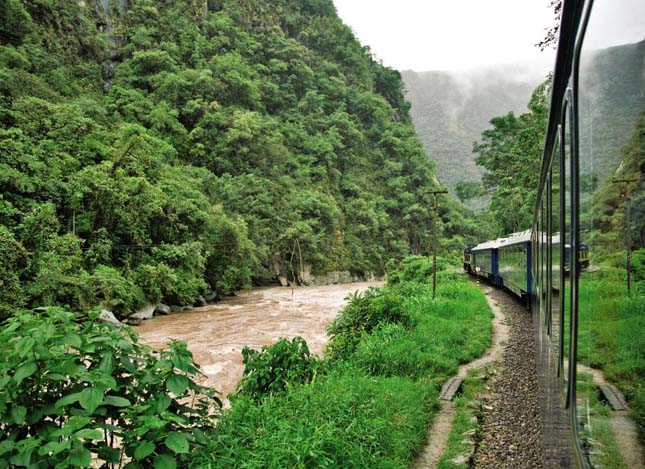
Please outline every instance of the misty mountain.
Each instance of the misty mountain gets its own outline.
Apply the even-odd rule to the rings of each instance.
[[[424,72],[405,71],[401,74],[407,90],[406,98],[412,103],[411,114],[418,134],[430,159],[435,162],[438,177],[454,193],[455,185],[460,181],[480,181],[483,170],[474,163],[475,155],[472,151],[474,142],[479,140],[482,132],[488,127],[491,118],[513,111],[516,115],[527,111],[526,106],[532,91],[544,78],[547,72],[535,67],[507,66],[495,69],[482,69],[465,72],[454,72],[434,71]]]
[[[582,173],[596,178],[601,182],[615,171],[620,164],[623,157],[623,144],[629,141],[635,129],[634,124],[639,121],[645,107],[645,89],[643,89],[643,78],[645,74],[645,40],[638,43],[617,46],[587,54],[583,59],[580,71],[580,141],[586,143],[580,148],[581,152],[593,155],[593,158],[583,158]],[[597,167],[584,166],[591,161],[597,162]],[[620,74],[615,73],[620,69]]]

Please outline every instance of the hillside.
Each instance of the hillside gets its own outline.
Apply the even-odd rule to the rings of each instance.
[[[587,177],[591,176],[601,183],[618,168],[622,155],[622,145],[630,139],[634,131],[634,123],[638,122],[645,105],[645,91],[642,86],[645,67],[645,40],[638,43],[621,45],[598,51],[587,56],[581,67],[581,105],[580,140],[590,144],[580,150],[593,156],[593,161],[599,164],[595,167],[581,167],[581,171]],[[621,70],[621,74],[616,74],[616,70]]]
[[[211,289],[226,292],[256,283],[274,282],[277,275],[301,277],[301,268],[320,275],[331,271],[351,271],[355,276],[382,272],[389,258],[428,251],[431,220],[429,189],[436,187],[434,170],[415,134],[399,73],[376,62],[337,17],[332,1],[186,0],[179,2],[86,0],[6,1],[0,15],[0,244],[2,251],[0,317],[18,307],[63,304],[77,311],[99,305],[124,316],[147,302],[192,303]],[[439,230],[457,248],[476,226],[465,221],[463,209],[444,199]]]
[[[476,165],[473,151],[473,143],[479,140],[483,131],[490,126],[489,122],[495,116],[505,114],[512,111],[518,115],[526,111],[526,106],[532,91],[544,78],[545,73],[514,67],[469,72],[423,72],[403,71],[402,76],[407,91],[406,96],[412,104],[411,110],[412,118],[418,134],[428,155],[435,163],[438,177],[454,192],[456,184],[461,181],[480,181],[483,170]],[[476,206],[482,206],[482,200],[474,202]]]

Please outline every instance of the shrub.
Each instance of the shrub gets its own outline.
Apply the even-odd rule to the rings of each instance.
[[[409,327],[411,323],[410,317],[403,307],[403,298],[396,290],[386,288],[380,289],[370,288],[361,294],[357,292],[348,296],[349,303],[339,314],[329,327],[327,332],[331,337],[328,347],[328,353],[332,359],[339,359],[348,358],[354,351],[364,333],[369,333],[378,325],[384,323],[394,323]]]
[[[432,259],[424,256],[408,256],[401,261],[398,265],[394,262],[390,261],[387,266],[388,270],[388,285],[392,285],[407,282],[414,282],[423,283],[427,282],[432,278],[433,268]],[[438,273],[446,270],[448,262],[445,258],[438,257],[436,268]]]
[[[84,288],[88,293],[89,304],[94,305],[99,305],[112,311],[119,316],[124,316],[142,306],[145,301],[142,290],[128,279],[124,278],[118,270],[112,267],[100,265],[95,270],[89,278]]]
[[[168,349],[156,353],[138,343],[136,334],[130,328],[117,329],[100,321],[92,320],[82,324],[76,323],[74,315],[59,308],[50,308],[41,316],[30,312],[20,312],[8,320],[0,332],[0,432],[0,466],[57,467],[90,467],[94,453],[109,467],[119,467],[125,454],[131,460],[127,467],[175,467],[191,449],[207,443],[204,432],[212,430],[220,403],[212,391],[197,384],[194,380],[199,371],[184,343],[173,342]]]
[[[632,267],[633,277],[635,282],[641,282],[645,283],[645,249],[640,249],[633,252],[632,257]]]
[[[263,346],[260,352],[244,346],[242,353],[245,366],[242,379],[238,384],[238,393],[250,397],[255,400],[259,400],[267,395],[282,392],[291,384],[304,384],[310,382],[317,373],[320,363],[315,355],[310,354],[306,341],[301,337],[296,337],[291,340],[284,338],[279,339],[276,343],[269,346]]]

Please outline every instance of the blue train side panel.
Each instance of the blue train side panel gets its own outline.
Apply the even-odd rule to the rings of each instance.
[[[503,286],[503,280],[499,272],[499,249],[492,249],[492,281],[494,285],[499,286]]]

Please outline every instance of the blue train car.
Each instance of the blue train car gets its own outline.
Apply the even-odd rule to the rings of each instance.
[[[497,239],[497,251],[498,277],[497,284],[505,287],[520,297],[531,293],[531,230],[527,230],[522,232],[514,233],[505,238]]]
[[[478,244],[471,248],[470,247],[471,263],[471,270],[474,274],[488,279],[495,285],[499,285],[498,268],[498,259],[497,252],[498,244],[497,240],[493,240]]]

